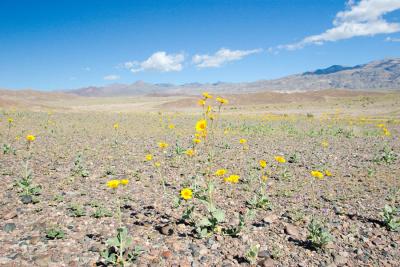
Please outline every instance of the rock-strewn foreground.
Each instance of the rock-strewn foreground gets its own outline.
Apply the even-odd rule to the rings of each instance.
[[[151,113],[143,114],[134,113],[126,114],[94,113],[54,114],[25,112],[4,113],[0,115],[1,143],[11,145],[16,153],[0,154],[0,181],[2,189],[0,195],[0,266],[92,266],[105,264],[99,253],[106,248],[105,241],[116,234],[116,191],[107,187],[106,182],[111,179],[129,179],[129,185],[117,190],[122,199],[122,222],[133,239],[133,244],[141,246],[144,251],[132,265],[145,266],[249,266],[246,253],[251,246],[260,245],[255,261],[261,266],[400,266],[400,232],[389,231],[383,224],[380,213],[385,204],[399,207],[400,165],[399,119],[389,117],[349,117],[339,111],[335,114],[276,116],[259,112],[255,115],[225,115],[220,120],[210,149],[202,143],[195,146],[196,155],[189,157],[180,151],[193,147],[194,126],[200,115],[193,116],[175,113],[160,115]],[[266,160],[268,178],[265,189],[272,208],[254,208],[255,215],[247,220],[241,232],[235,237],[217,233],[201,239],[195,237],[193,226],[180,219],[186,206],[195,204],[195,215],[204,214],[204,207],[197,198],[185,201],[177,208],[174,203],[182,187],[200,188],[204,186],[203,174],[222,168],[241,176],[238,184],[229,184],[219,177],[212,178],[216,188],[214,195],[216,205],[226,212],[221,228],[237,225],[239,213],[243,214],[250,208],[246,204],[260,188],[260,159]],[[324,250],[312,250],[307,241],[307,226],[314,215],[323,221],[333,238]],[[24,176],[24,159],[30,155],[29,166],[32,171],[32,184],[42,186],[41,192],[30,199],[23,199],[15,182]],[[311,170],[330,171],[333,175],[318,181],[310,175]],[[112,217],[92,217],[100,207],[112,213]],[[48,232],[52,229],[63,231],[63,238],[51,239]],[[170,145],[164,155],[156,144],[163,140]],[[28,151],[25,137],[28,133],[36,136]],[[278,155],[285,157],[286,163],[279,163],[273,158]],[[244,149],[239,139],[247,139],[248,149]],[[166,181],[165,195],[160,183],[162,176]],[[152,161],[145,161],[145,154],[153,154]],[[9,130],[7,120],[8,116],[14,118]],[[154,166],[156,160],[161,163],[161,171]],[[207,155],[211,150],[213,154],[211,164]],[[384,136],[382,126],[391,132]]]

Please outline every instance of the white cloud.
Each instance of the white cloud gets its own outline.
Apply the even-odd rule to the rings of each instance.
[[[146,60],[141,62],[135,61],[126,62],[122,65],[126,68],[129,69],[134,73],[143,71],[152,70],[163,72],[181,71],[183,68],[182,64],[185,58],[183,53],[175,54],[168,54],[163,51],[158,51],[153,54]]]
[[[224,48],[219,49],[214,55],[199,55],[197,54],[192,57],[192,61],[196,66],[200,68],[214,67],[219,67],[225,63],[227,62],[239,60],[246,56],[253,54],[258,53],[262,51],[261,49],[247,50],[231,50]]]
[[[120,79],[120,76],[112,74],[110,75],[104,76],[103,79],[106,80],[111,81]]]
[[[309,36],[299,42],[291,44],[278,46],[277,49],[284,49],[293,50],[302,48],[306,45],[311,44],[315,44],[320,45],[326,42],[330,42],[362,36],[373,36],[377,34],[386,34],[398,32],[400,31],[400,24],[386,21],[383,17],[386,14],[394,11],[400,9],[400,0],[361,0],[357,2],[353,1],[348,1],[346,10],[338,12],[333,22],[333,27],[320,34]]]
[[[390,42],[400,42],[400,38],[387,37],[386,36],[385,41]]]

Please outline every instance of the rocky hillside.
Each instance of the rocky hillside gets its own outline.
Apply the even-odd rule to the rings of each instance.
[[[400,90],[400,59],[385,59],[351,67],[336,65],[331,66],[327,68],[310,71],[273,80],[263,80],[247,83],[225,83],[221,82],[212,84],[206,83],[207,84],[193,83],[180,85],[166,84],[152,84],[139,81],[132,84],[113,84],[101,87],[89,87],[68,91],[72,93],[83,96],[124,96],[150,94],[165,94],[169,95],[178,94],[197,94],[204,90],[221,93],[236,93],[249,92],[272,91],[301,91],[312,90],[335,89],[346,89],[379,91],[382,90]]]

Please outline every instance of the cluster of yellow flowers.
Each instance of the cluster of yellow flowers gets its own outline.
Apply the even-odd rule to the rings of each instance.
[[[226,182],[233,183],[238,183],[240,177],[241,176],[233,174],[229,176],[224,178],[225,183]],[[227,172],[227,170],[225,169],[219,169],[215,171],[214,175],[220,177],[224,177]]]
[[[115,189],[119,187],[119,185],[126,185],[130,182],[129,181],[128,179],[124,179],[118,180],[115,179],[107,181],[106,185],[110,188]]]
[[[324,177],[325,176],[329,177],[333,175],[332,174],[329,170],[325,170],[324,173],[320,171],[316,170],[312,170],[314,171],[311,171],[311,176],[319,180],[322,180]]]
[[[386,128],[384,124],[378,124],[377,127],[382,129],[383,133],[383,135],[387,136],[391,136],[391,132]]]
[[[238,175],[233,175],[235,174],[231,175],[227,177],[224,178],[224,181],[230,183],[237,183],[239,182],[240,176]]]

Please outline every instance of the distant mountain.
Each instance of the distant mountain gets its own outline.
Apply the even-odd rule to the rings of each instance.
[[[363,67],[361,66],[363,65],[359,65],[352,67],[347,67],[339,65],[333,65],[329,67],[324,69],[317,69],[316,71],[308,72],[303,73],[303,75],[318,75],[329,74],[341,71],[355,69]]]
[[[130,96],[148,94],[165,95],[188,94],[197,94],[203,91],[208,91],[216,93],[238,93],[268,91],[300,91],[332,89],[371,90],[369,91],[386,90],[400,90],[400,59],[395,58],[370,62],[366,64],[350,67],[338,65],[334,65],[324,69],[318,69],[316,70],[272,80],[263,80],[245,83],[226,83],[222,82],[201,84],[199,83],[190,83],[181,85],[165,84],[154,84],[138,81],[132,84],[115,84],[99,87],[88,87],[69,91],[67,92],[82,96]]]

